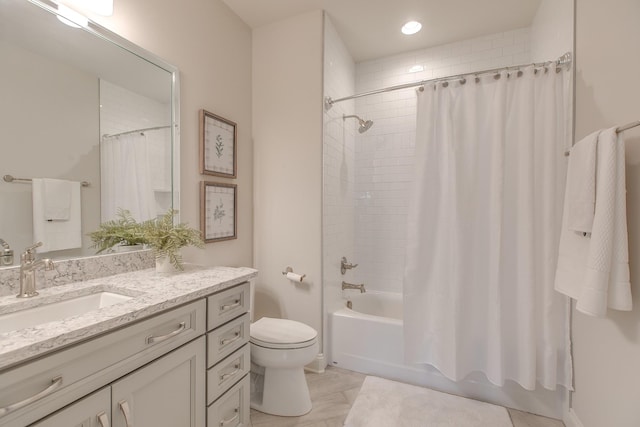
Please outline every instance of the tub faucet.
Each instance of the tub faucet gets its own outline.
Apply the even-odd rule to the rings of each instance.
[[[359,265],[357,264],[349,263],[346,257],[342,257],[341,260],[341,273],[343,276],[346,272],[346,270],[349,270],[357,267]]]
[[[42,246],[42,242],[39,242],[28,248],[21,254],[20,277],[20,293],[16,296],[19,298],[25,298],[37,296],[35,271],[39,266],[43,266],[45,270],[50,270],[54,269],[54,263],[49,259],[42,259],[36,260],[34,251],[37,247]]]
[[[351,289],[355,289],[360,290],[361,293],[365,293],[366,292],[365,285],[363,284],[353,284],[342,281],[342,290]]]

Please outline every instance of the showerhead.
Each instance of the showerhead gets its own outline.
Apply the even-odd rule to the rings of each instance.
[[[358,132],[362,134],[363,133],[370,129],[374,122],[370,120],[366,120],[366,121],[362,119],[356,115],[343,115],[343,120],[345,120],[348,118],[355,118],[358,120],[359,124]]]

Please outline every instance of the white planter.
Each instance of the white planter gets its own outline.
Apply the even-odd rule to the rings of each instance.
[[[156,262],[156,272],[163,273],[170,273],[178,271],[175,267],[171,264],[168,256],[158,258],[157,256],[155,260]]]

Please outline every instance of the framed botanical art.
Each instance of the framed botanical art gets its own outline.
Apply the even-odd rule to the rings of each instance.
[[[200,173],[209,175],[232,178],[236,178],[236,168],[237,136],[236,123],[223,118],[205,110],[200,110]]]
[[[201,196],[200,200],[201,210],[200,220],[201,224],[201,232],[206,243],[233,239],[237,239],[237,186],[234,184],[218,183],[203,181],[201,183]]]

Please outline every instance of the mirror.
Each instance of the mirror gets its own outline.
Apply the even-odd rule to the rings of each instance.
[[[51,258],[68,258],[95,254],[87,234],[97,228],[101,221],[113,219],[118,209],[128,209],[138,221],[153,218],[172,208],[177,210],[179,197],[178,72],[176,68],[91,21],[80,27],[69,26],[57,19],[57,5],[53,2],[33,0],[1,0],[0,5],[0,53],[4,65],[0,70],[0,121],[3,132],[0,161],[0,224],[0,236],[14,251],[14,265],[19,264],[19,253],[39,239],[46,243],[37,251]],[[38,178],[86,182],[86,186],[57,181],[30,180]]]

